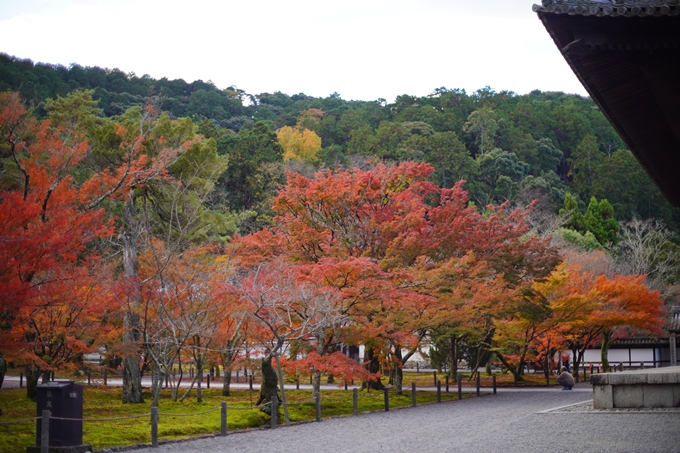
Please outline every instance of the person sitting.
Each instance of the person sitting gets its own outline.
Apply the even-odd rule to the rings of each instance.
[[[561,367],[561,374],[558,376],[557,381],[559,384],[563,386],[562,390],[572,390],[575,384],[575,381],[572,375],[567,371],[566,367]]]

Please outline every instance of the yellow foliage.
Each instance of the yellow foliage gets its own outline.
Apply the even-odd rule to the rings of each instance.
[[[288,160],[293,159],[314,162],[318,160],[317,154],[321,147],[321,138],[314,132],[308,129],[301,129],[285,126],[276,131],[279,142],[284,150],[284,160]]]

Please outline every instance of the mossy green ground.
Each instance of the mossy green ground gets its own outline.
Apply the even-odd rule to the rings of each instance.
[[[220,408],[221,401],[226,401],[228,409],[228,431],[259,427],[270,423],[270,417],[253,406],[258,393],[245,390],[232,391],[232,397],[222,397],[220,389],[203,389],[203,403],[197,403],[195,390],[182,403],[171,401],[169,391],[164,391],[159,408],[159,440],[166,440],[193,437],[218,433],[220,429],[220,410],[188,417],[180,415],[197,413]],[[150,443],[150,416],[141,418],[101,421],[84,421],[83,426],[83,443],[92,444],[95,450]],[[146,402],[142,404],[121,404],[121,388],[84,386],[84,420],[125,417],[150,413],[150,393],[145,394]],[[3,412],[0,423],[36,417],[36,403],[26,398],[26,389],[3,389],[0,393],[0,408]],[[35,445],[35,420],[18,424],[0,424],[0,451],[6,453],[24,452],[27,445]],[[322,390],[322,418],[353,415],[352,390]],[[311,391],[300,390],[286,391],[291,422],[315,420],[315,409]],[[359,391],[359,412],[384,410],[384,397],[382,392]],[[390,394],[390,409],[411,406],[410,387],[403,395]],[[436,403],[436,392],[417,392],[417,404]],[[442,394],[442,401],[457,399],[457,394],[453,392]],[[281,414],[280,423],[285,422]]]

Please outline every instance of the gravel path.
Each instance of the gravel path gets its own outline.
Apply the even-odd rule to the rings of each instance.
[[[593,396],[586,390],[567,392],[556,388],[521,392],[502,391],[497,394],[445,403],[357,416],[324,420],[320,423],[307,423],[273,430],[265,429],[231,434],[224,438],[217,437],[162,445],[157,449],[139,449],[135,453],[239,452],[244,453],[263,451],[269,453],[289,452],[302,453],[376,453],[495,452],[542,453],[552,451],[560,452],[673,453],[680,451],[680,412],[642,413],[617,413],[607,414],[572,411],[539,412],[586,401]]]

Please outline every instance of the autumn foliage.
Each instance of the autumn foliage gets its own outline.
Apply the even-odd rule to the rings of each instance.
[[[163,382],[189,362],[199,370],[191,384],[200,388],[200,377],[207,364],[221,364],[225,371],[225,396],[231,371],[248,360],[258,360],[263,382],[259,403],[266,403],[277,391],[276,359],[296,380],[312,372],[315,390],[319,391],[322,375],[341,384],[360,379],[366,387],[381,388],[380,377],[387,373],[400,393],[403,367],[417,352],[427,356],[428,346],[437,344],[455,368],[463,351],[476,351],[474,369],[491,354],[519,378],[528,361],[549,365],[554,354],[570,348],[578,359],[585,349],[601,342],[604,356],[613,339],[633,333],[657,332],[662,311],[659,295],[644,286],[644,276],[605,275],[600,266],[587,267],[564,262],[548,239],[532,233],[527,217],[535,206],[511,210],[509,204],[474,206],[462,181],[443,189],[430,182],[433,167],[426,163],[378,164],[368,169],[321,170],[310,178],[289,171],[286,184],[273,201],[273,225],[222,243],[211,242],[209,221],[220,217],[209,208],[209,194],[226,164],[215,152],[215,142],[195,135],[191,120],[172,120],[149,107],[132,110],[114,121],[96,126],[95,116],[84,121],[36,120],[13,92],[0,94],[0,128],[5,175],[0,192],[0,281],[1,307],[0,353],[25,369],[34,386],[41,375],[79,368],[86,352],[103,352],[110,362],[124,361],[126,383],[148,371],[152,376],[155,404]],[[287,158],[313,161],[321,143],[312,131],[301,126],[277,131]],[[340,352],[348,346],[365,347],[364,361],[359,363]],[[321,117],[312,110],[301,122],[313,127]],[[173,397],[178,398],[179,380],[173,380]],[[579,257],[594,264],[600,259]]]

